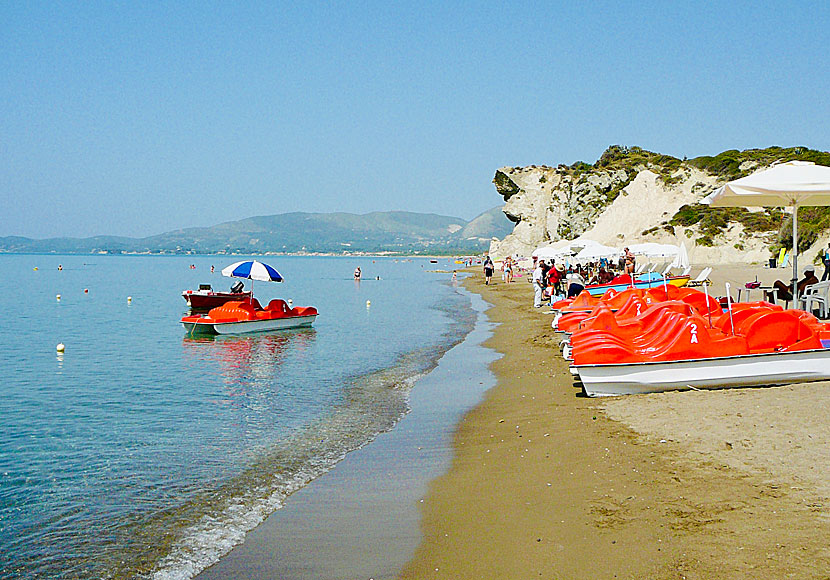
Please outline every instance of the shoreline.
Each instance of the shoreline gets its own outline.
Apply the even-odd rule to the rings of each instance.
[[[486,314],[498,326],[485,345],[504,355],[491,365],[498,384],[486,393],[484,401],[464,417],[454,437],[454,458],[449,472],[433,481],[422,509],[424,540],[400,577],[408,578],[746,578],[771,577],[826,578],[830,557],[825,539],[830,536],[830,503],[826,470],[830,423],[822,417],[803,418],[810,408],[828,401],[828,382],[770,388],[676,393],[600,399],[581,398],[557,349],[558,339],[549,326],[550,318],[531,307],[531,290],[525,282],[484,286],[478,271],[464,285],[494,305]],[[756,274],[766,282],[787,275],[783,269],[767,270],[750,266],[719,266],[712,277],[714,294],[724,281],[742,284]]]
[[[496,382],[487,366],[498,355],[480,345],[490,334],[492,326],[482,313],[486,306],[477,294],[465,292],[470,298],[476,319],[472,331],[460,342],[443,354],[431,371],[419,377],[409,393],[409,412],[389,431],[380,434],[366,445],[349,453],[331,469],[287,497],[283,505],[247,534],[244,541],[195,577],[201,580],[232,578],[323,578],[327,579],[394,578],[414,553],[421,540],[418,508],[430,481],[448,469],[452,455],[451,440],[453,431],[463,414],[480,401],[483,393]]]

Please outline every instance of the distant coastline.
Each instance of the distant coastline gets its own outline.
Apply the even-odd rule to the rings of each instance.
[[[300,257],[387,258],[402,258],[445,259],[463,256],[467,257],[480,255],[483,251],[471,252],[423,253],[367,252],[340,253],[318,252],[273,252],[259,253],[255,252],[241,253],[182,253],[160,252],[121,252],[117,253],[103,252],[90,253],[45,251],[35,252],[17,252],[0,250],[0,255],[56,256],[123,256],[140,257],[144,256],[157,257],[227,257],[232,258],[254,256],[258,257],[269,256]]]
[[[513,224],[497,206],[469,221],[456,217],[410,212],[376,212],[365,214],[331,213],[292,213],[253,217],[206,227],[182,229],[142,238],[115,236],[37,239],[18,236],[0,237],[0,253],[29,253],[99,255],[115,254],[166,255],[432,255],[476,254],[486,250],[494,238],[503,238],[512,231]]]

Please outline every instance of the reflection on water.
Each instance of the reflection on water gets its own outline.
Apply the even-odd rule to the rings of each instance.
[[[5,364],[0,418],[0,578],[147,578],[153,569],[163,569],[182,579],[193,575],[243,538],[246,531],[279,506],[287,495],[390,427],[404,414],[411,381],[434,365],[439,355],[465,334],[466,299],[424,271],[419,262],[407,265],[385,260],[373,262],[371,275],[360,284],[352,283],[353,265],[341,259],[284,257],[281,262],[296,300],[336,310],[336,316],[322,318],[314,328],[259,334],[182,339],[182,289],[204,283],[210,257],[98,257],[95,268],[81,262],[83,258],[39,256],[40,270],[33,270],[33,257],[0,255],[0,269],[11,274],[0,279],[0,306],[19,315],[5,319],[0,337],[0,356],[20,364]],[[20,312],[15,298],[23,293],[33,306]],[[66,343],[66,353],[56,354],[55,344]]]
[[[301,359],[316,339],[316,331],[312,328],[305,328],[270,334],[253,334],[242,336],[225,335],[201,337],[185,337],[182,344],[185,356],[191,358],[191,364],[210,365],[220,372],[226,385],[236,390],[243,385],[258,384],[272,386],[279,373],[280,367],[288,357],[294,360]]]

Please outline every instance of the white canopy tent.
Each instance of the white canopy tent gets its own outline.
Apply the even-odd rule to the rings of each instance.
[[[743,178],[729,182],[705,198],[700,202],[715,207],[776,207],[785,206],[793,208],[793,303],[798,305],[798,268],[797,264],[798,246],[798,231],[797,222],[798,206],[830,206],[830,167],[802,161],[791,161],[776,165]]]

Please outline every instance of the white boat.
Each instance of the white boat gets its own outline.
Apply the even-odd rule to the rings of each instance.
[[[689,389],[712,389],[755,386],[768,386],[811,381],[830,380],[830,348],[790,352],[780,352],[677,361],[574,365],[571,371],[577,373],[588,396],[611,396],[660,392]]]

